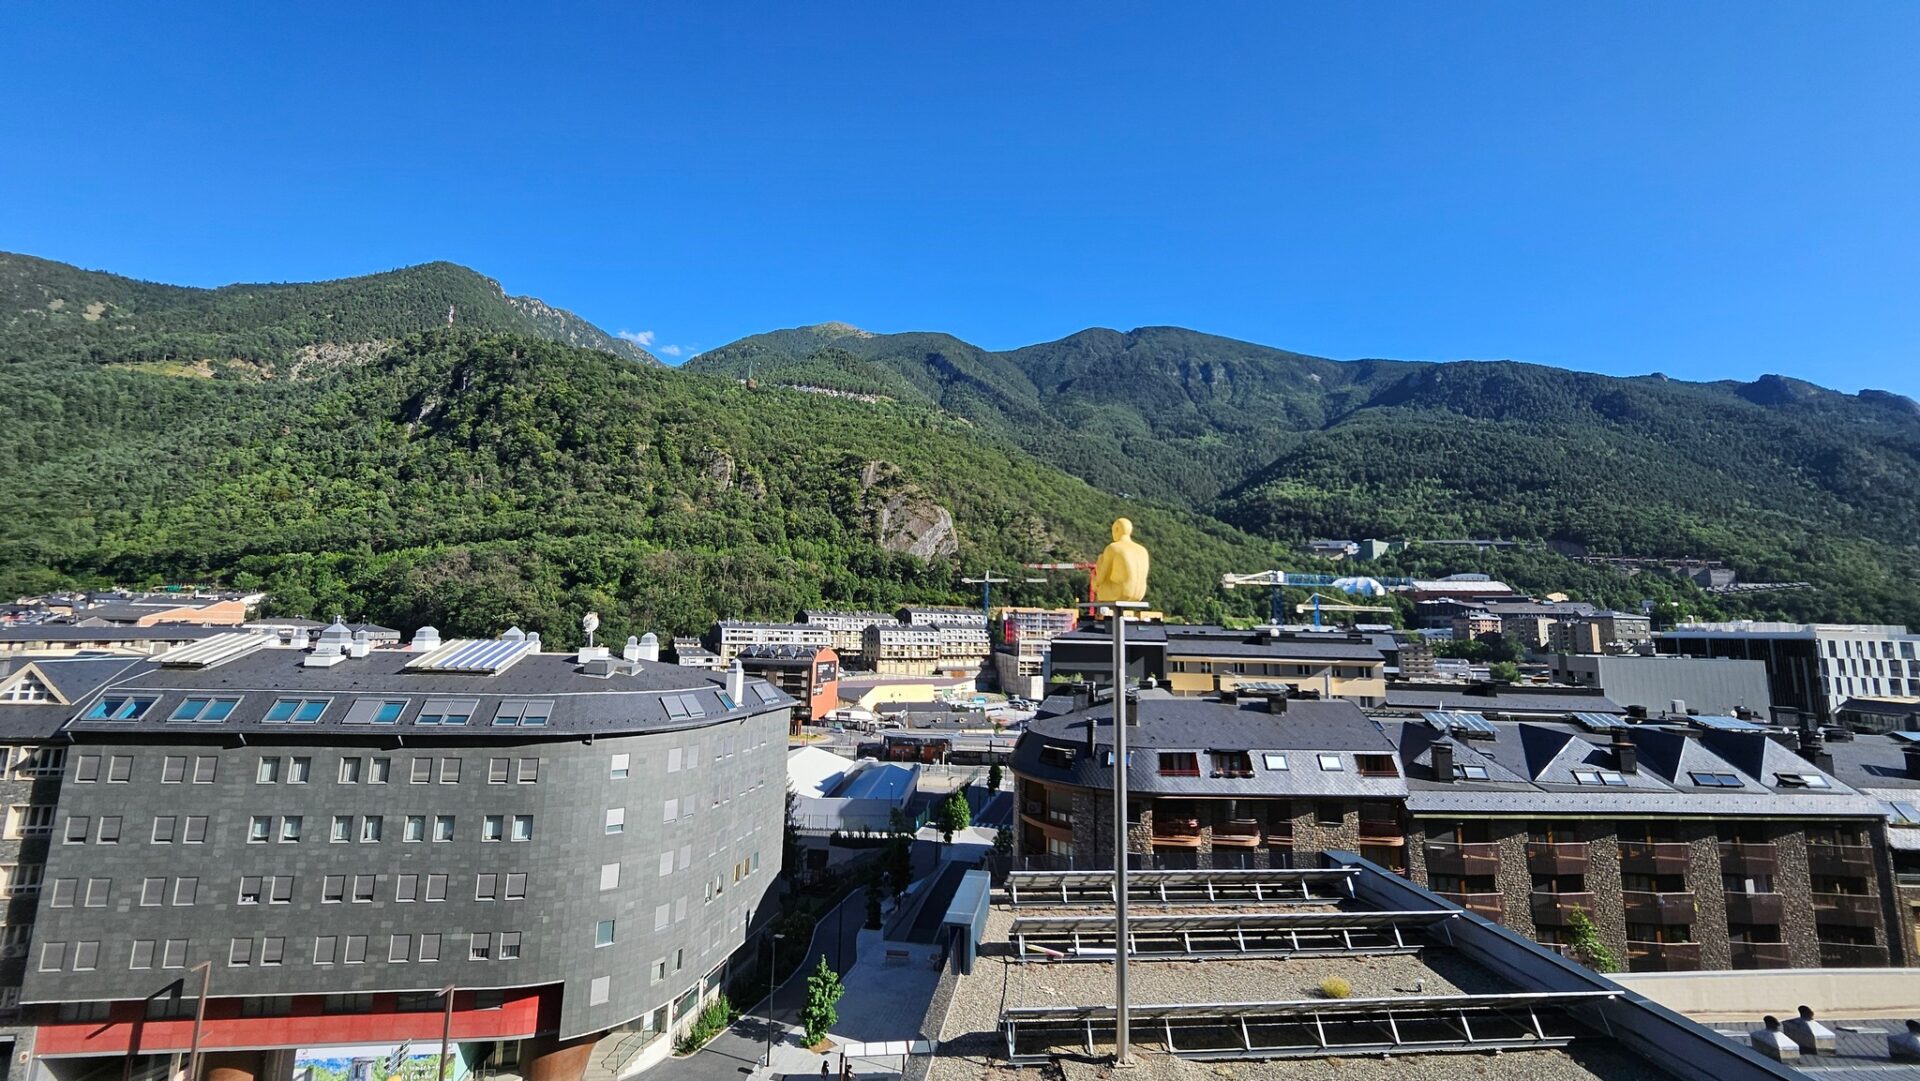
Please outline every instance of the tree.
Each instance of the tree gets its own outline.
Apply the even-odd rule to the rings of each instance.
[[[1607,973],[1620,971],[1619,962],[1599,936],[1596,927],[1588,913],[1583,909],[1574,909],[1569,913],[1568,922],[1571,933],[1569,946],[1573,957],[1598,972]]]
[[[1514,683],[1519,681],[1521,675],[1517,664],[1511,661],[1497,661],[1489,665],[1489,674],[1491,679],[1498,682]]]
[[[837,1020],[836,1002],[844,995],[844,987],[840,977],[827,964],[826,957],[822,953],[816,970],[808,978],[806,988],[806,1001],[800,1013],[806,1045],[813,1046],[824,1040]]]
[[[790,876],[796,873],[800,868],[802,856],[802,848],[797,829],[797,816],[798,792],[789,785],[784,800],[781,873]]]
[[[991,763],[988,771],[986,784],[989,792],[996,792],[1000,789],[1003,779],[1002,768],[999,761]]]
[[[936,812],[936,823],[943,836],[944,843],[951,844],[955,833],[967,829],[971,822],[971,809],[962,791],[956,791],[940,804]]]

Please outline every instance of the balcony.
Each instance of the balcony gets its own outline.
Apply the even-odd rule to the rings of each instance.
[[[1817,923],[1855,927],[1875,927],[1881,923],[1881,909],[1878,896],[1863,894],[1813,893],[1812,897]]]
[[[1719,846],[1723,873],[1745,875],[1772,875],[1777,873],[1777,845],[1770,843],[1722,842]]]
[[[1404,846],[1405,836],[1397,822],[1373,821],[1363,819],[1359,822],[1358,833],[1359,844],[1370,846]]]
[[[1761,925],[1778,925],[1783,918],[1784,908],[1783,896],[1776,893],[1747,893],[1729,892],[1724,895],[1728,924]]]
[[[1235,819],[1222,822],[1213,828],[1213,841],[1215,846],[1252,847],[1260,845],[1263,839],[1258,821],[1253,819]]]
[[[1476,876],[1491,875],[1496,872],[1499,861],[1497,846],[1492,843],[1429,842],[1426,846],[1426,860],[1429,873],[1462,876]]]
[[[1820,963],[1822,967],[1885,967],[1889,964],[1886,946],[1820,941],[1819,946]]]
[[[1694,894],[1687,892],[1660,893],[1641,891],[1624,891],[1623,896],[1626,919],[1628,923],[1691,925],[1695,918]]]
[[[1624,872],[1644,874],[1684,874],[1691,860],[1691,846],[1683,842],[1620,842],[1621,867]]]
[[[1584,875],[1588,872],[1589,862],[1588,844],[1584,842],[1528,842],[1527,853],[1530,872],[1537,874],[1566,875]]]
[[[1731,968],[1736,969],[1766,969],[1790,967],[1787,946],[1783,943],[1735,942],[1731,943]]]
[[[1504,895],[1497,892],[1475,893],[1436,891],[1439,896],[1474,913],[1496,921],[1504,917]]]
[[[1566,926],[1573,911],[1582,910],[1591,913],[1594,907],[1594,895],[1590,892],[1536,892],[1532,894],[1531,904],[1534,921],[1537,925],[1554,926]]]
[[[1869,877],[1874,873],[1874,863],[1871,848],[1863,845],[1835,845],[1810,843],[1807,847],[1809,868],[1814,876]]]
[[[1639,942],[1629,941],[1627,945],[1629,969],[1636,972],[1651,971],[1696,971],[1700,969],[1700,945],[1692,942],[1676,943]]]
[[[1199,848],[1202,839],[1200,826],[1198,820],[1193,818],[1177,819],[1164,819],[1156,816],[1153,827],[1152,842],[1155,846],[1165,846]]]

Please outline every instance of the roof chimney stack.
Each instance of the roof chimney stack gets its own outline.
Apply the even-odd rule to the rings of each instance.
[[[1637,774],[1637,748],[1629,732],[1617,731],[1612,734],[1611,748],[1615,756],[1617,771],[1625,775]]]
[[[743,667],[737,657],[728,670],[725,688],[730,699],[737,704],[741,703],[744,699],[746,678]]]
[[[641,636],[638,642],[638,659],[647,662],[658,662],[660,657],[660,647],[659,640],[653,632],[648,632]]]
[[[1432,765],[1435,780],[1442,783],[1451,783],[1455,782],[1454,767],[1454,748],[1450,740],[1444,736],[1432,743]]]
[[[429,625],[418,629],[409,647],[411,652],[420,653],[428,653],[440,648],[442,643],[437,629]]]
[[[1834,764],[1832,754],[1825,749],[1823,737],[1818,723],[1811,718],[1805,718],[1799,732],[1799,754],[1823,772],[1831,772]]]
[[[353,658],[360,659],[367,657],[371,649],[371,644],[369,632],[363,628],[353,632],[348,648],[348,655]]]
[[[630,636],[622,652],[622,659],[628,662],[636,662],[640,660],[640,645],[637,637]]]

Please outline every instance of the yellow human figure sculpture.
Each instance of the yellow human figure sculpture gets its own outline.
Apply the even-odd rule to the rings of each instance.
[[[1137,602],[1143,600],[1146,592],[1150,561],[1148,549],[1131,539],[1132,525],[1127,518],[1117,518],[1112,525],[1112,542],[1103,551],[1096,564],[1093,577],[1095,599],[1100,602]]]

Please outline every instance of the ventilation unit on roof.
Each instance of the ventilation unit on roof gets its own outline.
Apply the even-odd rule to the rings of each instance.
[[[159,657],[159,662],[163,667],[184,668],[209,668],[252,653],[266,646],[269,640],[269,635],[246,632],[236,632],[215,635],[168,651]]]

